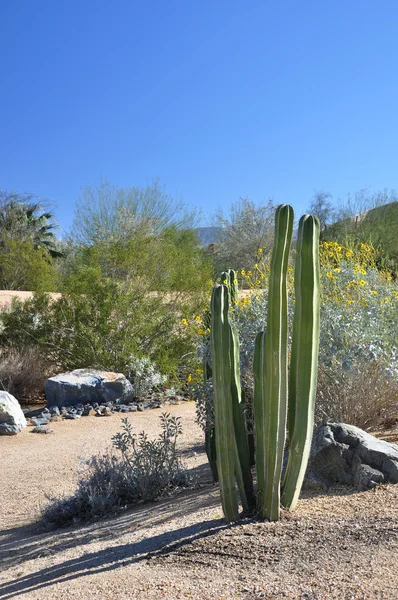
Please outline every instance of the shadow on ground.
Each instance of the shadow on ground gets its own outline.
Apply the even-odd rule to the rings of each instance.
[[[92,574],[113,570],[129,564],[149,559],[154,555],[166,551],[169,546],[173,547],[192,542],[200,538],[210,536],[229,526],[220,518],[201,522],[153,536],[145,535],[150,529],[168,521],[184,517],[194,512],[213,507],[218,510],[219,504],[218,486],[206,484],[199,489],[186,491],[174,497],[130,510],[114,518],[96,522],[84,527],[72,527],[54,532],[36,533],[34,525],[0,531],[0,567],[2,571],[7,568],[19,565],[24,562],[47,556],[55,556],[66,549],[78,546],[82,548],[78,557],[21,577],[0,585],[0,597],[7,599],[52,585]],[[145,537],[137,542],[108,547],[97,552],[87,553],[83,547],[91,542],[110,541],[130,532],[139,532],[141,528]]]

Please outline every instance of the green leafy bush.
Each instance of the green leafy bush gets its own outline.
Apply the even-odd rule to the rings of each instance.
[[[136,436],[128,419],[122,419],[122,430],[112,438],[114,449],[120,451],[120,456],[110,452],[99,456],[94,456],[86,462],[84,472],[73,495],[62,499],[49,498],[50,502],[42,512],[42,519],[45,524],[59,527],[66,526],[74,522],[81,522],[108,515],[128,506],[153,501],[175,492],[179,489],[189,486],[192,482],[177,453],[177,441],[182,432],[179,418],[164,413],[161,417],[161,433],[157,440],[149,440],[145,431]]]

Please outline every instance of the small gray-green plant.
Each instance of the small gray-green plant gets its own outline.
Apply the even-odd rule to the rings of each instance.
[[[112,452],[90,458],[84,465],[84,470],[74,494],[65,498],[49,498],[50,502],[42,512],[42,519],[46,524],[61,527],[70,524],[108,515],[128,506],[153,501],[192,484],[192,479],[182,462],[177,451],[177,441],[182,432],[180,419],[163,413],[161,418],[161,432],[158,439],[150,440],[144,431],[136,436],[128,419],[122,419],[122,431],[112,437],[113,446],[120,454]]]
[[[127,376],[133,385],[134,389],[134,394],[136,398],[140,398],[158,389],[167,381],[167,377],[158,372],[150,359],[146,357],[140,358],[131,356],[126,367]]]

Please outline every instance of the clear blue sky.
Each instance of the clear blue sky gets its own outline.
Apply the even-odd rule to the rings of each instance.
[[[365,187],[375,190],[398,187],[398,2],[394,0],[235,1],[195,0],[0,0],[0,189],[28,191],[55,202],[57,215],[63,230],[71,224],[74,204],[83,186],[97,184],[102,177],[119,186],[144,186],[158,176],[169,193],[182,196],[188,204],[203,208],[205,221],[218,205],[226,207],[243,195],[257,202],[272,196],[277,203],[289,202],[300,212],[306,209],[315,190],[325,189],[336,198]]]

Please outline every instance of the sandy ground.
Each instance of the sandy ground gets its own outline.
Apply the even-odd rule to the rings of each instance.
[[[110,443],[110,438],[120,428],[120,415],[101,418],[90,417],[53,423],[54,435],[31,434],[29,428],[17,436],[0,438],[0,598],[108,600],[143,599],[253,600],[258,598],[343,599],[397,599],[398,592],[398,486],[383,486],[369,492],[355,493],[350,489],[336,488],[327,491],[305,489],[297,511],[283,514],[280,522],[271,524],[246,520],[234,526],[227,525],[222,518],[217,485],[210,484],[210,476],[202,446],[202,434],[194,421],[194,404],[185,403],[168,408],[170,413],[181,416],[184,431],[181,447],[186,465],[198,475],[202,483],[198,489],[183,492],[176,497],[126,511],[118,516],[84,526],[76,526],[56,531],[44,531],[34,522],[46,500],[46,496],[72,492],[78,476],[78,466],[82,459],[103,451]],[[151,435],[158,435],[158,411],[131,414],[130,418],[136,431],[144,429]]]

